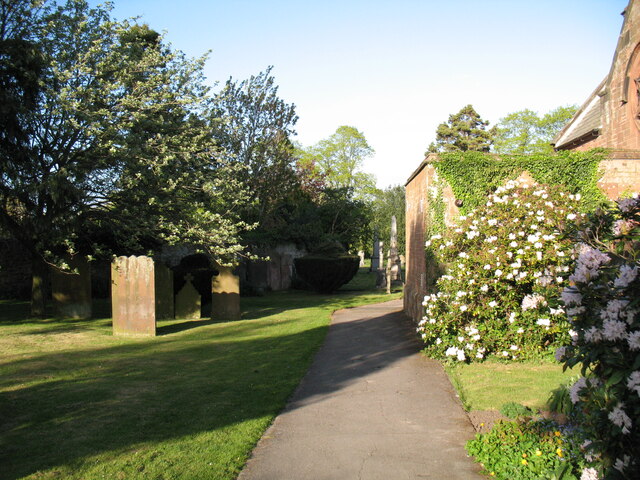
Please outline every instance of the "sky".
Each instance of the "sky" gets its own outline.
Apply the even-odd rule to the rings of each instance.
[[[623,20],[621,14],[629,0],[215,0],[114,0],[112,16],[118,19],[136,17],[157,31],[165,32],[165,40],[192,58],[210,51],[205,73],[210,84],[218,88],[230,77],[241,81],[272,66],[281,99],[295,105],[298,117],[295,140],[308,147],[331,135],[341,125],[351,125],[362,132],[376,153],[365,161],[363,170],[376,176],[378,188],[405,183],[422,160],[438,125],[469,103],[492,126],[509,113],[527,108],[543,114],[561,105],[582,104],[609,71]]]

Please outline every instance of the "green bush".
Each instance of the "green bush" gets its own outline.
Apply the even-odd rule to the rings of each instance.
[[[571,342],[557,350],[556,358],[570,368],[580,365],[582,376],[569,389],[570,400],[583,415],[583,424],[589,440],[588,455],[593,460],[592,467],[605,479],[640,479],[640,269],[638,264],[640,256],[640,198],[618,200],[617,206],[597,211],[581,227],[576,239],[582,242],[574,270],[569,279],[569,284],[562,293],[562,299],[572,329]]]
[[[478,435],[466,444],[466,449],[483,467],[487,474],[493,478],[505,480],[530,480],[548,479],[577,480],[584,466],[583,456],[580,446],[583,440],[581,432],[560,425],[550,420],[536,420],[525,422],[510,421],[496,423],[488,433]]]
[[[534,412],[529,408],[521,404],[514,402],[509,402],[501,406],[500,412],[501,414],[511,419],[516,419],[522,417],[531,416]]]
[[[358,271],[360,259],[357,255],[340,254],[342,255],[325,255],[311,254],[294,260],[297,275],[315,290],[321,293],[331,293],[350,281]]]
[[[438,292],[425,296],[425,315],[418,325],[418,331],[426,345],[425,351],[432,356],[470,362],[482,360],[490,355],[505,359],[536,358],[551,346],[563,345],[569,338],[569,328],[563,311],[553,299],[565,284],[573,254],[573,243],[562,235],[563,229],[581,215],[576,213],[580,197],[569,194],[556,187],[536,185],[531,187],[512,180],[488,197],[485,205],[458,219],[456,224],[444,233],[432,236],[425,247],[445,268],[445,273],[437,281]]]

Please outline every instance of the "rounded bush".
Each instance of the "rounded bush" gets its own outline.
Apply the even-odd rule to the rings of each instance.
[[[331,293],[350,281],[359,270],[360,256],[334,252],[326,254],[313,253],[294,260],[297,275],[313,289],[321,293]]]
[[[504,359],[529,358],[539,356],[553,346],[559,346],[568,340],[568,324],[563,310],[555,299],[566,281],[573,253],[573,242],[561,234],[566,226],[578,218],[579,195],[571,195],[556,187],[526,184],[511,180],[489,196],[485,205],[457,219],[457,223],[442,235],[433,235],[426,245],[430,254],[442,264],[445,273],[436,282],[436,292],[426,296],[424,301],[425,313],[417,329],[426,345],[426,351],[433,356],[461,361],[479,361],[491,355]]]

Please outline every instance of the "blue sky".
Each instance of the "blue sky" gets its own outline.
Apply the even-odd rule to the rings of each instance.
[[[281,98],[295,105],[299,117],[296,140],[307,146],[331,135],[339,125],[351,125],[362,131],[377,154],[364,164],[364,170],[376,175],[379,187],[403,183],[418,166],[429,143],[434,140],[436,126],[469,102],[492,126],[508,113],[526,108],[543,113],[560,105],[581,104],[608,72],[621,27],[627,0],[394,0],[390,1],[330,0],[306,1],[282,0],[114,0],[113,16],[119,18],[138,16],[156,30],[166,32],[166,40],[192,57],[211,51],[205,72],[212,85],[230,78],[244,79],[272,65]]]

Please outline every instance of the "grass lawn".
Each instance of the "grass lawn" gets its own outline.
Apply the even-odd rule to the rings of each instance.
[[[505,363],[493,360],[489,360],[482,363],[464,364],[455,365],[447,368],[450,377],[458,392],[463,404],[467,410],[499,410],[504,403],[513,402],[522,404],[534,409],[544,409],[551,391],[579,373],[570,371],[563,372],[561,365],[553,360],[526,361],[518,363]]]
[[[222,323],[178,320],[159,322],[157,338],[132,338],[112,337],[109,315],[87,321],[28,318],[28,303],[0,301],[0,479],[234,479],[260,436],[281,409],[307,369],[325,336],[331,313],[337,309],[399,298],[399,293],[388,296],[371,288],[376,277],[362,269],[354,281],[332,296],[301,292],[282,292],[241,300],[242,320]]]

